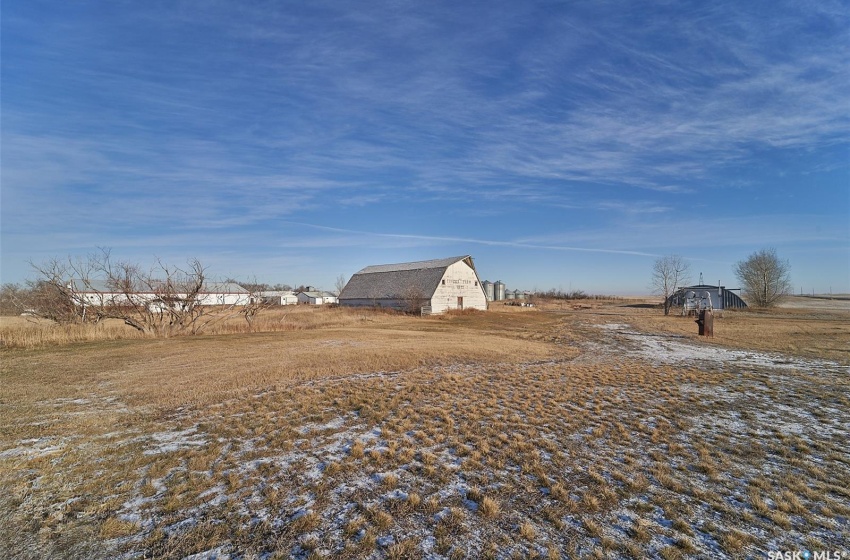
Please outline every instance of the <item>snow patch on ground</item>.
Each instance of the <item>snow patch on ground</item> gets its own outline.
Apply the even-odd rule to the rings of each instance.
[[[207,441],[202,434],[197,434],[197,426],[194,426],[181,431],[167,431],[156,433],[146,437],[145,439],[151,439],[155,442],[153,446],[143,451],[143,455],[149,455],[172,452],[191,447],[196,447],[205,445]]]
[[[775,353],[738,350],[687,342],[682,336],[639,333],[629,325],[620,323],[609,323],[598,326],[604,330],[610,331],[629,344],[621,345],[616,349],[623,355],[640,358],[655,365],[674,364],[691,364],[703,367],[710,365],[721,366],[732,365],[749,368],[766,368],[786,370],[795,370],[808,373],[817,373],[822,371],[850,373],[850,368],[833,361],[801,358]]]
[[[39,457],[62,451],[66,446],[64,441],[54,437],[43,437],[20,440],[17,447],[5,450],[0,453],[0,458],[9,457],[23,457],[32,458]]]
[[[221,546],[210,550],[186,556],[183,560],[229,560],[233,557],[227,551],[229,547]]]
[[[338,417],[324,424],[307,423],[299,427],[297,430],[300,434],[304,435],[313,432],[317,432],[341,429],[345,424],[346,420],[344,417]]]

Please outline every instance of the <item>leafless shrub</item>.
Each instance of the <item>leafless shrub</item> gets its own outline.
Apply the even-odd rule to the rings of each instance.
[[[25,287],[15,283],[5,283],[0,288],[0,315],[19,315],[26,312],[31,306],[28,301],[31,295],[30,291]]]
[[[651,285],[654,293],[663,297],[663,304],[664,314],[668,316],[671,306],[670,297],[676,289],[689,281],[689,275],[690,265],[684,258],[678,255],[667,255],[656,260],[653,266],[651,281]]]
[[[780,260],[773,248],[763,249],[752,254],[746,259],[737,263],[735,273],[744,288],[744,295],[753,304],[759,307],[773,307],[784,297],[791,292],[790,271],[789,262]]]
[[[240,294],[230,302],[209,301],[206,295],[209,284],[206,268],[196,259],[189,259],[186,268],[176,267],[159,260],[148,270],[128,261],[115,261],[107,248],[84,258],[52,259],[42,264],[30,263],[37,275],[37,279],[29,283],[31,314],[63,324],[82,323],[98,323],[107,319],[117,319],[147,335],[166,337],[182,334],[199,334],[212,325],[242,314],[250,325],[262,306],[258,297],[248,294]]]

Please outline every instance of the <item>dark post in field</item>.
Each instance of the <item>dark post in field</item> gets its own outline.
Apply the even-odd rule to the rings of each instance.
[[[698,325],[698,333],[700,336],[713,337],[713,314],[711,310],[699,310],[698,319],[695,321]]]

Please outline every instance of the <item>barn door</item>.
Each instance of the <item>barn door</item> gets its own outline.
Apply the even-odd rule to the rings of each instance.
[[[460,297],[460,295],[457,299],[457,308],[462,310],[463,308],[463,297]]]

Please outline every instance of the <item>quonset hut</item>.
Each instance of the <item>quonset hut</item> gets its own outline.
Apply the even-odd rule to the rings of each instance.
[[[738,309],[747,308],[746,304],[740,296],[724,286],[701,285],[692,286],[681,288],[669,297],[671,309],[679,308],[684,310],[686,302],[690,299],[701,298],[706,292],[710,296],[712,308],[717,310],[730,309]]]
[[[440,313],[454,309],[487,309],[487,301],[471,257],[467,255],[426,261],[369,266],[354,274],[339,295],[339,304],[344,306],[389,308],[425,314]]]

